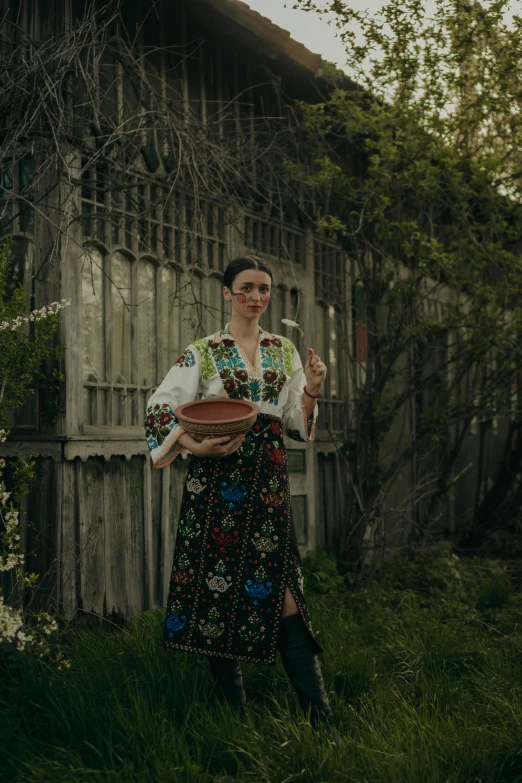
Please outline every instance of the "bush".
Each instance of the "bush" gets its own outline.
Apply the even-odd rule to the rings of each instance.
[[[332,594],[336,595],[344,586],[344,580],[338,570],[336,560],[334,555],[321,547],[317,547],[309,551],[303,560],[303,571],[305,583],[305,591],[318,594]]]

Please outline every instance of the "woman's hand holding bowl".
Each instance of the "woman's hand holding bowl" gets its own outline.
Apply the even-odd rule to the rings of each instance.
[[[219,458],[227,456],[240,448],[245,438],[246,432],[235,436],[222,436],[205,439],[200,442],[196,440],[186,431],[179,439],[179,443],[185,448],[198,457],[213,458]]]

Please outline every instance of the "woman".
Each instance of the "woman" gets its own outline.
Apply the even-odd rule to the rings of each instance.
[[[259,325],[260,316],[268,309],[273,278],[270,268],[257,257],[247,256],[231,261],[224,274],[224,298],[231,303],[232,318],[223,330],[192,343],[180,356],[148,402],[146,425],[148,443],[155,468],[166,467],[184,448],[192,453],[183,494],[168,599],[164,644],[169,648],[207,654],[213,679],[229,703],[245,718],[246,704],[240,661],[274,665],[278,649],[287,673],[303,708],[311,713],[312,726],[328,725],[337,736],[316,653],[324,651],[314,638],[303,593],[301,562],[291,512],[287,459],[282,433],[298,441],[313,441],[317,403],[328,368],[310,348],[303,373],[301,358],[291,340],[264,331]],[[217,437],[199,442],[181,427],[173,413],[177,406],[198,398],[230,397],[253,400],[262,410],[250,432],[236,437]]]

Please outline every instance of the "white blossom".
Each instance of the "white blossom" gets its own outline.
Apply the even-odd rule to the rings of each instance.
[[[308,351],[308,346],[306,342],[304,332],[301,328],[299,324],[292,320],[288,319],[281,319],[282,323],[293,328],[297,328],[299,331],[302,337],[304,342],[307,349]]]
[[[12,320],[0,321],[0,331],[4,331],[8,330],[15,331],[24,323],[31,321],[38,321],[55,314],[66,306],[70,304],[70,301],[63,299],[58,302],[54,302],[41,308],[40,310],[35,310],[26,316],[18,316]]]

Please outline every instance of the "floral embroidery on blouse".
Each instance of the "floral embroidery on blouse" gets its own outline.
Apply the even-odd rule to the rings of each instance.
[[[231,340],[226,339],[217,344],[209,340],[209,345],[212,352],[215,365],[222,381],[225,390],[229,397],[237,399],[251,399],[256,402],[259,398],[254,389],[254,396],[251,396],[252,393],[251,384],[248,373],[243,363],[235,343]]]
[[[219,333],[221,339],[215,341],[211,338],[201,338],[192,345],[202,357],[202,378],[207,381],[218,373],[229,398],[238,399],[249,399],[254,402],[267,402],[277,406],[281,390],[292,373],[292,358],[294,347],[289,339],[271,336],[260,339],[261,377],[250,376],[236,341],[230,336],[227,326]],[[185,355],[191,350],[187,349]]]
[[[157,404],[152,407],[147,408],[147,413],[145,421],[145,426],[147,441],[150,449],[155,448],[163,443],[164,439],[178,422],[178,421],[167,402],[161,404]]]
[[[207,338],[202,338],[195,342],[194,346],[201,356],[202,362],[202,376],[204,380],[208,380],[216,374],[216,369],[210,348],[210,342]]]
[[[289,365],[286,353],[288,349],[278,337],[266,337],[260,340],[260,350],[262,378],[252,377],[249,374],[237,345],[233,338],[227,338],[228,331],[224,329],[220,335],[225,335],[219,342],[204,338],[194,344],[202,357],[202,370],[204,379],[208,379],[218,373],[229,397],[236,399],[249,399],[255,402],[262,401],[277,405],[280,393],[291,372],[291,354]]]
[[[220,331],[197,340],[188,346],[148,401],[145,423],[146,438],[155,468],[164,468],[184,449],[176,443],[184,431],[174,413],[176,406],[192,400],[219,398],[245,399],[258,403],[260,409],[281,420],[271,423],[271,435],[281,435],[281,429],[293,440],[302,442],[314,439],[314,425],[317,414],[317,406],[309,417],[300,390],[304,381],[302,364],[294,344],[288,338],[265,331],[260,327],[256,358],[253,367],[240,342],[232,338],[227,326]],[[237,455],[240,459],[252,456],[257,445],[246,438]],[[282,456],[276,448],[270,458],[271,462],[281,462]],[[195,483],[189,488],[194,496],[203,491]]]
[[[283,347],[284,367],[286,374],[290,377],[292,374],[292,359],[295,348],[291,340],[285,337],[282,338]]]
[[[285,372],[284,352],[282,350],[283,345],[281,339],[277,338],[271,339],[267,337],[262,339],[260,343],[261,359],[263,374],[264,385],[261,396],[262,400],[277,405],[279,398],[279,394],[283,387],[289,375],[291,375],[291,364],[290,367],[290,373]]]
[[[177,359],[173,366],[186,367],[192,367],[196,365],[196,360],[194,354],[190,348],[187,348],[184,353]]]

